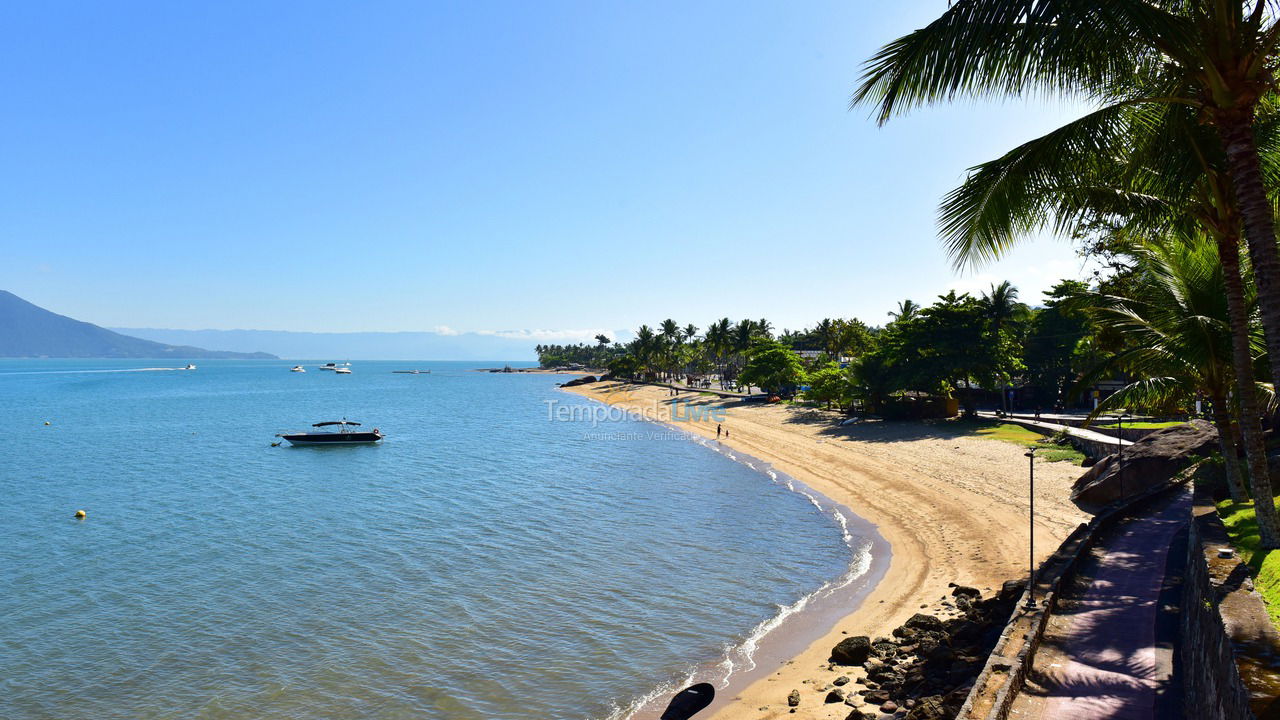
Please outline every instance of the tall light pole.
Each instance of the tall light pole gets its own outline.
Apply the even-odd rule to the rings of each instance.
[[[1025,455],[1029,460],[1029,564],[1028,568],[1029,576],[1027,598],[1025,609],[1030,610],[1036,608],[1036,602],[1034,598],[1035,572],[1034,531],[1034,461],[1036,448],[1032,447]]]
[[[1122,502],[1126,494],[1123,472],[1123,419],[1131,417],[1128,413],[1121,413],[1111,416],[1117,420],[1117,473],[1119,478],[1120,490],[1120,499]]]

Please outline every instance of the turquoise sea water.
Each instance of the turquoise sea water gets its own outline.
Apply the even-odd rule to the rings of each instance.
[[[614,419],[603,429],[549,419],[547,401],[580,406],[590,402],[554,388],[559,376],[475,373],[478,363],[356,362],[351,376],[287,372],[291,362],[201,361],[196,372],[144,370],[156,361],[0,360],[0,414],[5,422],[0,490],[0,718],[615,718],[656,688],[710,668],[743,663],[763,623],[848,570],[858,545],[806,497],[719,453],[640,420]],[[275,433],[342,416],[381,428],[388,438],[377,447],[271,448]],[[430,375],[391,374],[410,367],[431,368]]]

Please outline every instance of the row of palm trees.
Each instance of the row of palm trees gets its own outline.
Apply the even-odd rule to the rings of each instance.
[[[636,375],[672,378],[683,372],[717,372],[722,388],[729,384],[745,364],[747,352],[755,338],[772,336],[772,324],[766,319],[755,320],[745,319],[734,323],[728,318],[722,318],[709,325],[700,339],[696,325],[688,324],[682,327],[673,319],[663,320],[656,329],[644,324],[637,329],[635,338],[628,344],[628,362],[634,361],[635,367],[629,369]]]
[[[1137,247],[1150,295],[1139,306],[1118,299],[1098,304],[1098,311],[1140,336],[1149,332],[1149,346],[1118,361],[1154,373],[1145,386],[1133,388],[1126,397],[1162,392],[1176,375],[1156,373],[1180,363],[1203,368],[1191,347],[1153,329],[1210,298],[1188,296],[1185,279],[1218,286],[1226,322],[1220,327],[1195,321],[1169,329],[1174,335],[1216,335],[1230,352],[1211,377],[1199,376],[1200,389],[1223,396],[1216,406],[1231,414],[1218,420],[1228,463],[1236,457],[1234,426],[1240,427],[1263,546],[1280,548],[1280,528],[1272,499],[1254,361],[1263,357],[1271,378],[1280,378],[1280,255],[1274,222],[1280,165],[1280,116],[1273,72],[1280,49],[1280,22],[1265,0],[956,0],[936,21],[887,45],[869,61],[852,104],[872,104],[881,123],[916,106],[968,97],[1019,96],[1034,92],[1065,93],[1092,99],[1098,108],[1081,118],[972,170],[964,184],[944,198],[940,224],[948,250],[958,266],[993,259],[1046,224],[1063,235],[1076,235],[1106,225]],[[1233,474],[1232,496],[1243,497],[1246,489]]]

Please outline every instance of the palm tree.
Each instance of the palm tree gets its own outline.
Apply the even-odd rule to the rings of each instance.
[[[709,325],[705,336],[709,351],[713,357],[719,379],[721,389],[725,389],[725,378],[727,357],[730,351],[731,341],[731,321],[726,317],[714,322]]]
[[[1012,150],[1003,157],[973,168],[964,184],[948,195],[941,209],[944,230],[954,255],[994,254],[1053,217],[1056,231],[1075,235],[1095,217],[1124,217],[1126,232],[1158,237],[1174,228],[1195,228],[1215,239],[1222,269],[1231,331],[1233,367],[1251,489],[1257,494],[1270,495],[1269,470],[1259,407],[1252,389],[1255,383],[1250,324],[1239,251],[1240,225],[1224,170],[1227,161],[1215,136],[1203,126],[1194,110],[1178,106],[1134,107],[1121,104],[1105,108]],[[1270,179],[1280,177],[1280,124],[1274,114],[1258,124],[1265,171]]]
[[[936,21],[885,46],[869,62],[851,104],[875,103],[879,123],[918,105],[964,97],[999,95],[1016,96],[1035,91],[1080,93],[1130,106],[1175,104],[1189,107],[1217,133],[1226,157],[1225,169],[1251,254],[1273,377],[1280,378],[1280,251],[1277,247],[1272,204],[1268,200],[1260,154],[1254,136],[1255,115],[1273,80],[1272,70],[1280,39],[1280,25],[1265,1],[1222,0],[1215,2],[1157,2],[1153,0],[956,0]]]
[[[1130,297],[1089,292],[1077,298],[1096,323],[1121,335],[1126,347],[1081,381],[1084,386],[1101,374],[1120,368],[1140,378],[1103,401],[1090,417],[1115,408],[1141,404],[1150,406],[1190,397],[1199,390],[1210,397],[1226,468],[1228,485],[1233,499],[1244,499],[1232,424],[1230,393],[1234,385],[1231,334],[1223,270],[1217,256],[1216,242],[1202,235],[1145,247],[1137,252],[1138,285]],[[1269,486],[1255,487],[1255,504],[1262,541],[1268,548],[1280,544],[1280,532]],[[1254,388],[1249,393],[1269,392],[1269,388]],[[1256,343],[1255,351],[1262,351],[1262,342]]]
[[[819,321],[815,327],[814,332],[820,345],[820,349],[830,357],[833,353],[832,349],[836,343],[838,331],[837,323],[829,318],[825,318]]]
[[[669,378],[674,372],[674,366],[676,354],[676,350],[681,338],[681,329],[673,319],[665,319],[660,325],[660,335],[663,347],[662,352],[664,359],[664,368]]]
[[[983,294],[980,301],[988,320],[991,324],[993,332],[998,334],[1009,322],[1027,319],[1031,311],[1025,304],[1018,301],[1019,291],[1008,281],[1004,281],[999,285],[991,284],[991,292]]]
[[[646,325],[641,325],[637,331],[636,336],[632,343],[633,349],[632,351],[638,362],[642,379],[646,378],[653,370],[653,361],[655,353],[659,347],[659,340],[651,328]]]
[[[888,315],[893,318],[895,322],[907,322],[914,318],[920,310],[920,306],[909,298],[898,303],[898,307],[896,312],[889,312]]]

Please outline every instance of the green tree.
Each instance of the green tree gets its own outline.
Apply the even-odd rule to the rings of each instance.
[[[1226,175],[1227,158],[1215,134],[1201,123],[1198,111],[1182,106],[1134,106],[1121,102],[1100,110],[1010,151],[1003,157],[974,168],[963,185],[947,197],[942,209],[944,227],[954,252],[995,252],[1054,217],[1056,230],[1063,233],[1102,232],[1092,247],[1101,248],[1118,274],[1107,281],[1113,292],[1124,295],[1133,270],[1125,265],[1126,248],[1137,242],[1158,241],[1170,232],[1202,232],[1216,240],[1232,334],[1232,360],[1251,487],[1268,486],[1269,471],[1260,419],[1261,410],[1250,389],[1255,385],[1250,319],[1239,249],[1241,223]],[[1273,111],[1256,125],[1267,178],[1280,178],[1280,125]]]
[[[887,45],[869,61],[853,103],[875,103],[880,122],[920,104],[986,95],[1018,95],[1036,91],[1085,93],[1115,106],[1093,114],[1098,121],[1122,107],[1182,105],[1194,110],[1197,118],[1214,131],[1223,149],[1224,170],[1251,256],[1273,377],[1280,378],[1280,257],[1260,153],[1255,135],[1257,112],[1275,83],[1274,72],[1280,28],[1268,2],[1235,0],[1212,2],[1157,2],[1153,0],[957,0],[935,22]],[[1007,245],[1007,237],[993,242],[951,247],[960,262],[1000,253]]]
[[[745,387],[756,386],[766,391],[786,396],[793,395],[796,387],[804,382],[805,376],[803,364],[797,354],[777,341],[765,338],[759,338],[749,348],[747,362],[740,375],[740,381]]]
[[[1226,301],[1225,282],[1215,242],[1201,235],[1148,246],[1138,254],[1139,285],[1131,297],[1088,292],[1076,297],[1093,321],[1121,333],[1127,341],[1126,347],[1084,381],[1117,367],[1139,378],[1102,402],[1094,415],[1116,408],[1152,407],[1174,402],[1189,404],[1197,391],[1210,397],[1226,464],[1229,488],[1234,500],[1244,498],[1235,446],[1230,396],[1234,384],[1229,313]],[[1255,498],[1260,530],[1264,538],[1276,527],[1270,487],[1256,488]],[[1263,352],[1261,337],[1256,337],[1255,353]]]
[[[805,397],[819,403],[824,403],[829,410],[834,402],[843,407],[851,397],[853,389],[849,374],[832,362],[813,369],[807,374],[807,381],[809,388],[805,393]]]
[[[1052,407],[1065,400],[1077,376],[1074,367],[1077,347],[1088,333],[1085,318],[1082,313],[1064,305],[1065,299],[1088,291],[1087,283],[1065,279],[1045,293],[1046,305],[1035,312],[1030,322],[1029,334],[1024,345],[1024,363],[1026,367],[1026,378],[1035,395],[1035,402],[1042,407]]]

